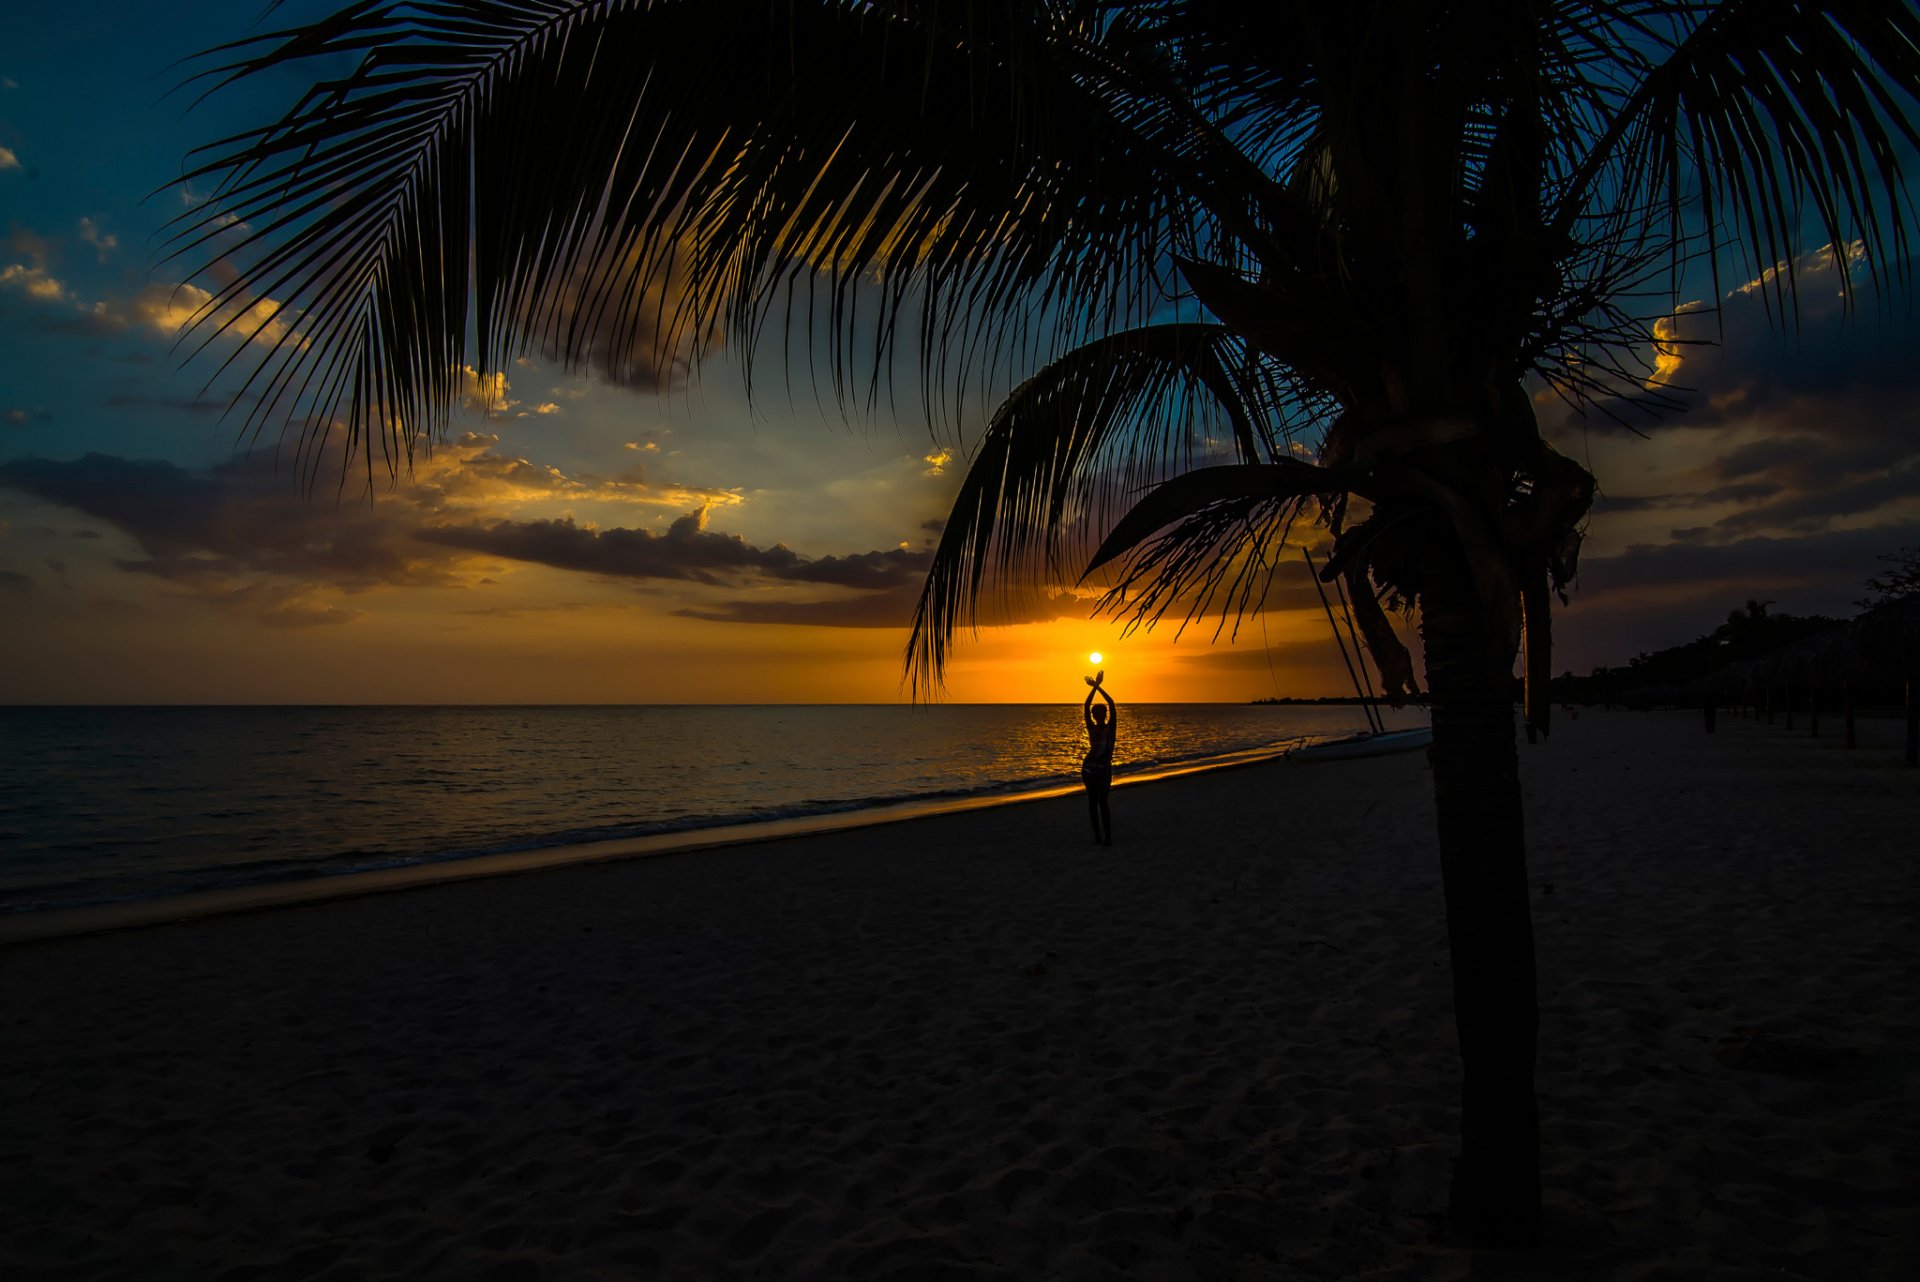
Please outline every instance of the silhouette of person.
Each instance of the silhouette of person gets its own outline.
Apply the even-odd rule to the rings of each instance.
[[[1086,790],[1095,843],[1110,847],[1112,843],[1111,817],[1108,802],[1112,776],[1112,763],[1117,731],[1117,705],[1102,686],[1104,670],[1085,680],[1092,688],[1083,706],[1083,716],[1088,737],[1088,748],[1082,765],[1082,779]],[[1096,695],[1105,701],[1104,705],[1095,705]]]

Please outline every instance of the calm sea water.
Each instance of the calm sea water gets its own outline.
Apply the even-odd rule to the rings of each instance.
[[[0,912],[70,906],[504,851],[865,807],[918,798],[1027,790],[1076,778],[1084,739],[1077,705],[826,706],[0,708]],[[1116,763],[1119,772],[1358,731],[1361,715],[1356,709],[1191,704],[1127,706]]]

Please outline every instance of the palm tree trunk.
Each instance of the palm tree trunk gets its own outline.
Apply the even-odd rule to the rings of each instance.
[[[1474,586],[1461,549],[1451,539],[1434,539],[1421,556],[1422,626],[1434,735],[1431,754],[1457,1026],[1463,1069],[1461,1156],[1455,1170],[1449,1210],[1452,1229],[1478,1247],[1510,1247],[1534,1244],[1540,1232],[1539,1124],[1533,1081],[1538,1025],[1534,954],[1512,701],[1513,646],[1500,644]]]

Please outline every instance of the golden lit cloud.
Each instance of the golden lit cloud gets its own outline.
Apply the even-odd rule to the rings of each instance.
[[[58,302],[68,298],[68,291],[62,282],[48,274],[43,266],[14,263],[0,268],[0,285],[20,290],[30,297],[43,302]]]
[[[12,150],[0,145],[0,171],[16,170],[22,168],[17,156]]]
[[[499,435],[469,432],[416,462],[412,485],[401,493],[430,510],[459,510],[465,520],[478,508],[499,516],[533,503],[645,505],[684,511],[691,508],[731,507],[745,502],[742,495],[731,489],[650,481],[639,467],[624,475],[609,477],[568,473],[556,467],[498,453]]]
[[[222,328],[229,334],[272,348],[291,335],[295,342],[302,342],[281,317],[283,304],[267,297],[252,301],[228,299],[214,307],[215,298],[209,291],[188,282],[172,286],[158,283],[146,287],[130,304],[134,318],[155,332],[172,339],[197,320]]]
[[[1678,337],[1678,326],[1677,317],[1659,317],[1653,325],[1654,353],[1654,370],[1644,385],[1650,389],[1671,385],[1673,376],[1682,364],[1681,349],[1675,341]]]
[[[946,466],[952,462],[954,456],[951,451],[944,449],[923,456],[924,460],[929,466],[924,475],[931,476],[937,476],[944,475]]]
[[[517,407],[519,402],[509,398],[510,389],[504,370],[483,374],[466,364],[460,368],[460,406],[469,412],[483,415],[507,410]]]
[[[1763,288],[1775,286],[1784,275],[1793,280],[1808,274],[1843,269],[1850,274],[1854,268],[1864,263],[1866,255],[1865,243],[1857,238],[1846,246],[1843,259],[1831,242],[1805,254],[1791,264],[1784,260],[1764,270],[1760,274],[1729,291],[1727,297],[1754,294]]]

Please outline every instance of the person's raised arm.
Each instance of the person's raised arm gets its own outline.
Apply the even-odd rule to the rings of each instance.
[[[1103,694],[1098,685],[1094,685],[1083,704],[1083,720],[1090,735],[1094,729],[1094,723],[1091,713],[1093,702],[1096,694]],[[1108,703],[1112,702],[1109,696]]]
[[[1097,694],[1105,700],[1109,714],[1109,725],[1117,728],[1117,704],[1107,692],[1103,685],[1095,687],[1093,694]],[[1089,695],[1089,704],[1093,696]]]

